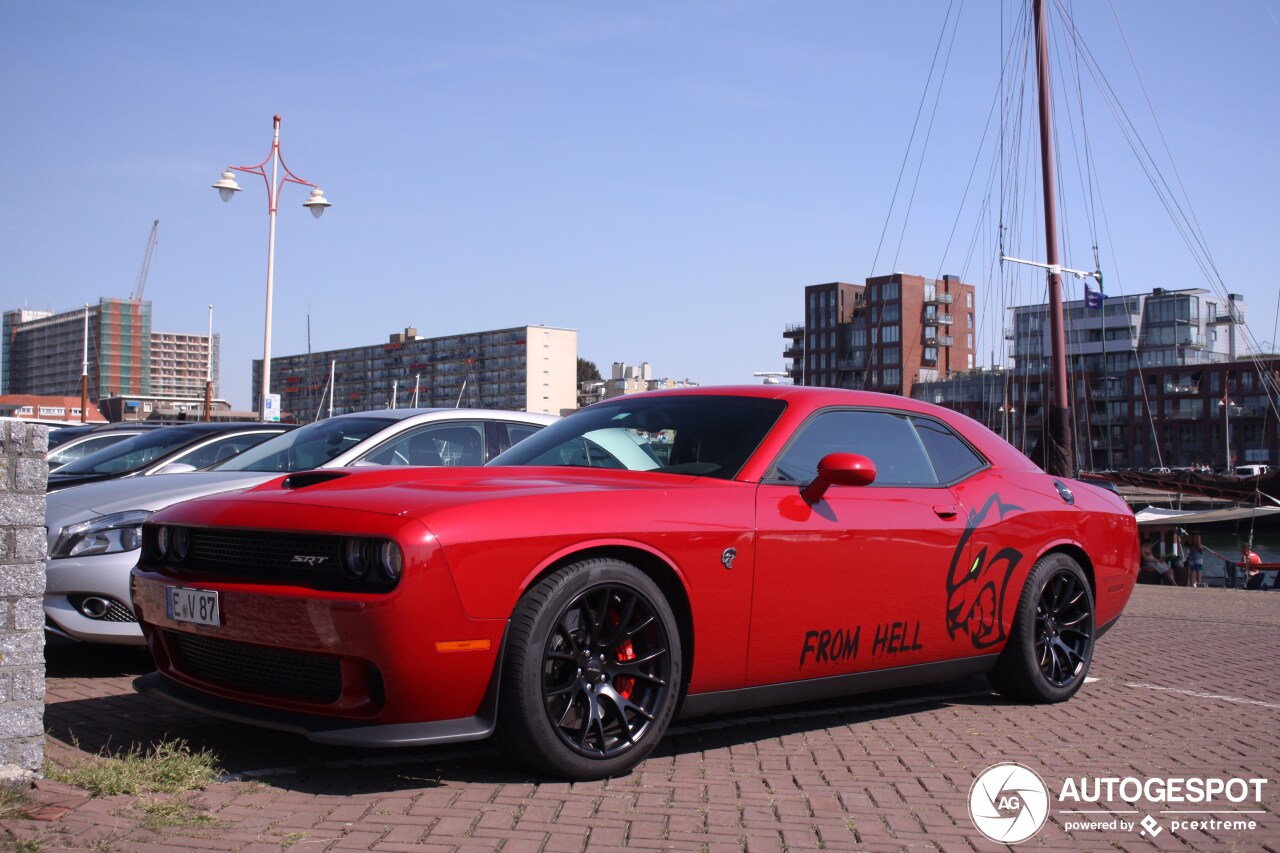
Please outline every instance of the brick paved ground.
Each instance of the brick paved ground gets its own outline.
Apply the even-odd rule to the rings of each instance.
[[[35,840],[46,850],[145,851],[175,850],[577,851],[606,849],[723,851],[840,850],[975,851],[998,849],[975,829],[966,804],[975,775],[997,761],[1017,761],[1037,771],[1050,787],[1053,809],[1045,828],[1018,849],[1097,850],[1280,850],[1280,685],[1275,654],[1280,647],[1280,594],[1141,587],[1118,626],[1099,644],[1090,683],[1066,705],[1033,707],[1005,704],[980,679],[835,703],[679,725],[654,755],[627,778],[588,784],[541,782],[507,766],[499,754],[484,748],[379,752],[323,748],[289,736],[212,721],[130,692],[131,677],[147,669],[145,655],[88,649],[51,657],[46,720],[51,761],[65,765],[95,753],[179,737],[216,751],[232,778],[209,787],[193,800],[210,821],[187,827],[146,829],[137,801],[127,797],[92,799],[67,786],[42,781],[33,793],[44,819],[8,822],[9,845]],[[1099,815],[1064,814],[1055,797],[1066,777],[1082,777],[1265,777],[1262,803],[1187,805],[1178,808],[1258,809],[1256,830],[1172,829],[1169,821],[1237,816],[1168,814],[1147,801],[1122,818],[1133,823],[1151,814],[1163,828],[1154,836],[1123,830],[1068,830],[1067,822]]]

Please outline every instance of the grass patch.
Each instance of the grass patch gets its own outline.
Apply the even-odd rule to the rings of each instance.
[[[0,784],[0,820],[15,820],[24,818],[33,803],[29,793],[30,784],[23,782],[6,782]]]
[[[188,795],[173,798],[157,799],[144,799],[133,805],[142,815],[140,823],[145,828],[155,833],[164,828],[192,828],[207,827],[220,824],[217,820]]]
[[[93,796],[134,795],[145,793],[182,793],[203,788],[221,775],[215,757],[209,749],[193,752],[183,740],[161,742],[145,754],[137,744],[125,754],[97,756],[67,767],[52,766],[46,769],[49,778],[85,789]]]

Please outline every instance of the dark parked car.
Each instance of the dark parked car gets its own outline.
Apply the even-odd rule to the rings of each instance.
[[[109,447],[139,434],[164,427],[164,424],[140,423],[121,423],[65,426],[55,429],[49,434],[47,460],[49,471],[53,472],[67,464]]]
[[[49,474],[48,491],[87,483],[124,477],[196,471],[231,458],[269,438],[292,429],[293,425],[251,422],[232,422],[228,423],[195,423],[163,427],[138,434],[64,465]]]

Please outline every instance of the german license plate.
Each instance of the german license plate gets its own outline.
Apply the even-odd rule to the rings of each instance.
[[[220,625],[219,593],[215,591],[186,588],[166,587],[166,602],[167,616],[175,621],[212,626]]]

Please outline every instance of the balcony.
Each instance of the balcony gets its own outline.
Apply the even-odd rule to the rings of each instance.
[[[803,323],[790,323],[785,326],[784,331],[784,337],[791,338],[796,338],[803,337],[805,326]]]
[[[927,325],[951,325],[953,321],[951,314],[936,313],[928,311],[924,311],[922,318],[922,324]]]
[[[947,335],[942,335],[933,340],[940,346],[950,347],[954,345],[954,340],[953,336]]]
[[[1166,394],[1199,394],[1199,387],[1198,383],[1165,383],[1164,390]]]
[[[933,295],[926,294],[924,300],[924,304],[951,304],[953,301],[953,295],[945,292],[935,292]]]
[[[785,358],[798,359],[803,358],[804,353],[804,349],[802,345],[797,344],[788,347],[784,350],[783,354]]]

